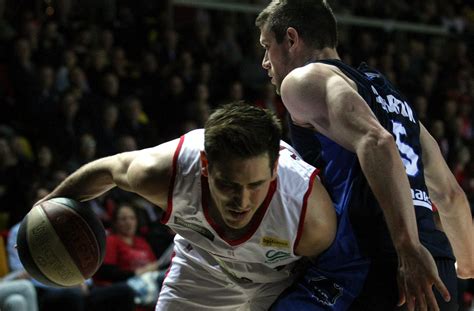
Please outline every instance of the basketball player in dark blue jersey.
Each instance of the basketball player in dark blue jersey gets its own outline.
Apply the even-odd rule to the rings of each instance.
[[[325,0],[273,0],[258,16],[256,22],[261,31],[260,42],[266,50],[262,65],[266,69],[292,118],[292,143],[306,160],[322,168],[322,178],[335,204],[339,219],[337,237],[331,248],[314,260],[304,275],[273,305],[273,310],[443,310],[457,310],[456,293],[456,278],[474,278],[474,229],[467,199],[445,162],[435,141],[419,121],[414,111],[404,97],[380,73],[365,66],[354,69],[340,61],[337,51],[337,26],[335,17]],[[444,232],[437,230],[433,220],[434,204],[438,211]]]

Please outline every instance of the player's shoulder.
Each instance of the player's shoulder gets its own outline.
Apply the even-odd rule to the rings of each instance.
[[[340,70],[334,66],[322,63],[311,63],[304,66],[293,69],[282,81],[281,90],[281,95],[284,101],[294,103],[292,106],[297,106],[303,104],[310,104],[316,102],[324,102],[328,82],[334,77],[340,76]]]
[[[310,79],[326,78],[336,74],[338,68],[332,65],[319,62],[313,62],[315,63],[310,63],[300,67],[293,69],[287,76],[284,80],[290,80],[301,83],[307,82],[309,78]]]
[[[279,154],[280,156],[280,160],[282,160],[285,162],[295,160],[299,158],[301,158],[297,151],[289,144],[286,142],[282,140],[280,140],[280,149]]]
[[[130,164],[127,170],[127,175],[129,182],[133,185],[136,190],[143,189],[151,189],[158,184],[163,183],[163,180],[167,180],[170,173],[173,167],[173,162],[176,154],[182,144],[182,139],[178,138],[161,144],[157,146],[138,151],[136,155],[132,155],[133,159]]]
[[[199,151],[204,149],[204,133],[205,133],[204,129],[195,129],[181,136],[180,140],[182,144],[183,145],[178,147],[187,149],[188,151],[192,150]]]
[[[198,128],[200,129],[195,129],[188,132],[183,135],[185,138],[190,139],[196,139],[201,138],[199,139],[204,139],[204,135],[205,131],[203,128]]]
[[[292,176],[291,178],[301,178],[305,179],[313,173],[316,168],[304,161],[295,149],[290,145],[283,141],[281,141],[280,144],[279,170],[279,176],[285,175]]]
[[[138,161],[142,164],[142,168],[152,168],[158,164],[157,162],[161,162],[166,159],[168,160],[183,156],[192,153],[199,153],[204,147],[204,129],[197,129],[186,133],[177,138],[161,144],[155,147],[144,150]],[[169,161],[165,161],[167,164]]]

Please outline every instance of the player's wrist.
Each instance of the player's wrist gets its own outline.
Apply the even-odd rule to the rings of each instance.
[[[393,239],[394,246],[398,254],[399,253],[411,253],[414,251],[418,251],[421,245],[418,236],[414,235],[411,235],[407,233],[399,233],[401,234],[397,234],[397,237]]]

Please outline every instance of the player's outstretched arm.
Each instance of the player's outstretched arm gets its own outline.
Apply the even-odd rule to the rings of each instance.
[[[93,161],[84,165],[70,175],[62,182],[49,194],[39,202],[55,197],[67,197],[81,201],[85,201],[95,198],[108,191],[116,186],[124,190],[137,193],[151,202],[165,209],[173,157],[177,145],[179,140],[175,140],[152,148],[118,154]]]
[[[414,310],[415,304],[419,310],[439,310],[432,289],[434,284],[446,300],[450,299],[448,291],[440,279],[432,257],[419,241],[415,216],[408,179],[392,135],[382,127],[368,106],[356,91],[356,85],[339,71],[332,67],[322,64],[311,64],[292,71],[283,81],[281,89],[282,98],[295,123],[299,125],[313,128],[347,149],[356,153],[365,176],[383,211],[399,260],[399,273],[400,305],[406,302],[409,310]]]
[[[421,126],[421,140],[423,152],[423,159],[425,179],[427,184],[431,200],[438,209],[443,229],[448,237],[453,249],[457,262],[457,273],[460,278],[474,278],[474,226],[469,206],[469,203],[464,192],[457,182],[442,156],[437,143],[422,124]]]

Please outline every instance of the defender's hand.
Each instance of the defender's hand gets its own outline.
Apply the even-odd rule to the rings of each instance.
[[[406,303],[409,311],[417,310],[422,311],[433,310],[440,311],[433,291],[433,284],[446,302],[451,299],[447,289],[439,277],[437,268],[434,259],[428,251],[423,245],[419,244],[418,246],[398,251],[399,260],[398,275],[397,281],[400,295],[398,307]]]

